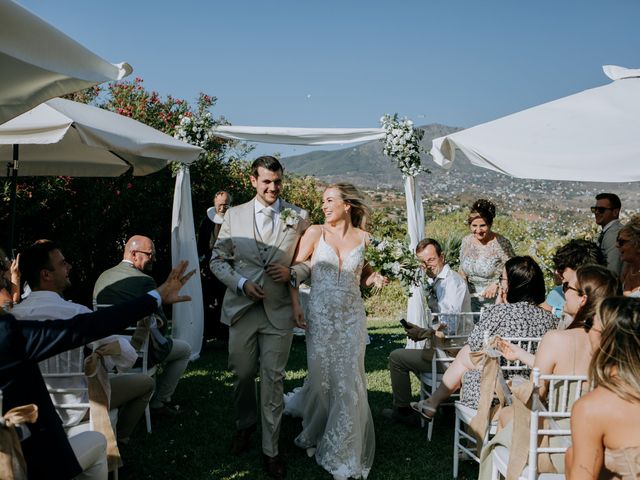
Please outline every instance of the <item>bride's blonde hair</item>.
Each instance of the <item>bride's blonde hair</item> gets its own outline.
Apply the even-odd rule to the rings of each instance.
[[[335,189],[339,191],[341,199],[347,204],[351,206],[350,214],[352,225],[358,228],[365,230],[367,219],[370,213],[370,208],[365,203],[361,192],[352,184],[343,182],[339,182],[330,185],[324,190]]]

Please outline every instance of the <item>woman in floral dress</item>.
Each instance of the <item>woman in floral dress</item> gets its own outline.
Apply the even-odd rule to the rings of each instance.
[[[463,238],[460,251],[460,273],[467,281],[471,297],[471,307],[473,311],[479,311],[483,307],[493,304],[498,290],[498,278],[505,262],[514,255],[512,245],[508,239],[492,231],[492,226],[495,215],[495,205],[487,200],[479,199],[472,205],[468,221],[471,233]]]

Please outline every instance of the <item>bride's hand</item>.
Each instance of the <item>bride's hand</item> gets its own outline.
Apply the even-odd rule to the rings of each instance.
[[[298,305],[294,305],[292,308],[292,318],[298,328],[305,329],[307,327],[303,309]]]
[[[389,284],[389,279],[378,272],[375,272],[371,275],[370,280],[370,286],[373,286],[377,288],[381,288]]]

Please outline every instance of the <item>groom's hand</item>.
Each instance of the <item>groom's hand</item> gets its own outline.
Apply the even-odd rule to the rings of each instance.
[[[262,288],[256,283],[251,281],[246,281],[243,287],[244,294],[249,298],[254,301],[262,300],[265,296]]]
[[[289,267],[284,266],[277,263],[270,263],[265,269],[266,273],[271,277],[273,281],[280,283],[284,283],[290,281],[290,271]]]

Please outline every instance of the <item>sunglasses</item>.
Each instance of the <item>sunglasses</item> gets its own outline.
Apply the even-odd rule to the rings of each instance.
[[[580,290],[576,288],[569,285],[569,282],[563,282],[562,285],[562,289],[563,293],[567,294],[567,291],[571,290],[575,291],[578,295],[583,296],[583,292]]]
[[[591,212],[595,214],[596,213],[601,214],[605,213],[606,210],[613,210],[613,208],[609,207],[595,206],[591,206],[593,207],[590,207]]]

